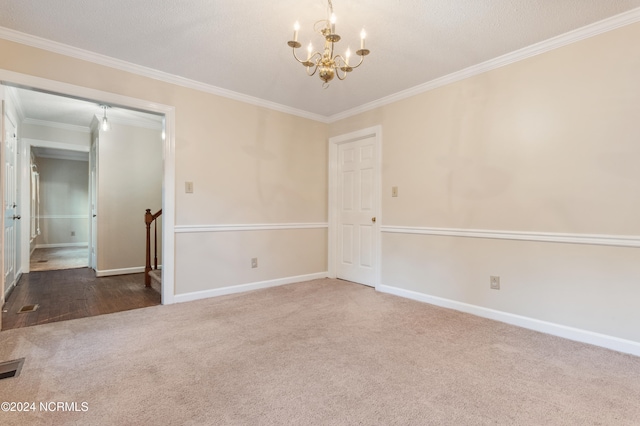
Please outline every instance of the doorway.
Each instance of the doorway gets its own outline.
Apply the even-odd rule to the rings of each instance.
[[[78,144],[77,150],[52,148],[47,146],[52,141],[32,138],[38,136],[50,139],[61,137],[51,130],[53,125],[62,127],[66,124],[42,120],[37,125],[27,124],[28,128],[23,131],[23,145],[30,148],[29,156],[31,177],[30,198],[30,252],[29,272],[79,268],[88,266],[89,252],[88,238],[90,226],[88,217],[89,195],[89,154],[86,146]],[[63,137],[80,141],[87,138],[81,131],[68,127]],[[25,115],[30,113],[32,106],[28,104],[23,108]],[[22,96],[32,102],[33,94]],[[24,122],[29,123],[34,119],[26,118]],[[20,89],[19,96],[25,92]]]
[[[339,278],[375,287],[379,284],[380,268],[380,185],[381,127],[379,126],[331,138],[329,143],[329,273],[331,277]]]
[[[99,99],[103,102],[136,112],[146,112],[161,117],[160,121],[165,122],[162,134],[166,136],[160,144],[160,150],[164,159],[161,174],[161,204],[165,218],[162,222],[162,243],[164,249],[162,260],[163,273],[162,282],[162,303],[168,304],[173,302],[174,239],[173,235],[174,201],[174,190],[175,186],[174,167],[175,160],[173,147],[174,133],[174,108],[154,103],[105,92],[98,91],[6,71],[0,70],[0,82],[21,88],[28,88],[36,91],[59,95],[78,100]],[[24,271],[29,270],[28,260],[31,246],[24,243],[21,249],[23,253],[21,266]],[[23,199],[29,199],[30,193],[23,188],[21,195]],[[29,236],[29,223],[22,226],[27,232],[22,234]],[[24,175],[28,176],[29,172],[25,171]],[[87,254],[87,262],[91,258]],[[144,210],[139,216],[143,217]],[[88,205],[87,212],[91,211]]]

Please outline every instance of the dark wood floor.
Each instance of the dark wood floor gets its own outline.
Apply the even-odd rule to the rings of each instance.
[[[3,307],[2,320],[2,329],[4,330],[98,315],[145,307],[159,305],[162,297],[156,290],[144,287],[144,274],[135,274],[96,278],[94,270],[87,268],[66,270],[31,272],[22,276]],[[29,313],[17,313],[23,306],[39,304],[37,311]]]

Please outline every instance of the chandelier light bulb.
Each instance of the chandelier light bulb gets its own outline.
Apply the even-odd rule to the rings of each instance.
[[[346,60],[346,62],[345,60],[347,67],[349,64],[349,59],[351,55],[351,52],[349,48],[348,48],[345,54]]]
[[[307,60],[308,61],[310,59],[312,51],[313,51],[313,47],[311,42],[310,42],[307,48],[308,53]]]
[[[332,13],[330,19],[331,29],[331,33],[334,34],[335,34],[335,29],[336,17],[334,13]]]
[[[298,21],[296,21],[294,25],[294,36],[293,40],[297,42],[298,40],[298,34],[300,27],[300,26]]]
[[[360,34],[361,38],[361,49],[364,49],[365,45],[366,32],[365,32],[364,28],[363,28]]]

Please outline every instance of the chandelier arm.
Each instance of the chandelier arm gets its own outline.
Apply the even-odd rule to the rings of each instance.
[[[317,64],[318,60],[314,58],[318,57],[321,57],[321,54],[317,51],[312,54],[308,59],[304,60],[299,59],[296,54],[295,49],[294,47],[293,50],[293,55],[295,60],[300,63],[304,65],[308,62],[312,62],[316,64],[317,67]]]
[[[360,66],[363,62],[364,60],[364,56],[360,56],[360,59],[357,65],[351,65],[351,68],[355,69],[356,68]]]
[[[302,63],[306,62],[302,60],[297,57],[296,52],[296,48],[294,48],[292,49],[293,55],[294,57],[297,62]]]
[[[322,34],[322,30],[330,26],[330,21],[327,19],[323,19],[315,22],[313,27],[314,31],[320,34]],[[321,26],[318,25],[321,24]]]
[[[307,65],[306,70],[308,76],[313,76],[317,72],[319,65],[317,62],[313,68],[313,72],[309,73],[309,69],[312,68],[308,66]]]
[[[340,80],[345,80],[347,76],[348,72],[346,71],[342,71],[342,69],[343,68],[335,66],[335,73],[336,77]],[[341,77],[340,72],[341,70],[343,73],[343,75]]]

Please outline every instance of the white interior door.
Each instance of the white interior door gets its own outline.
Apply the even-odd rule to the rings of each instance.
[[[16,169],[17,149],[17,142],[16,125],[5,112],[3,117],[4,123],[4,174],[3,178],[4,182],[4,239],[3,243],[4,251],[4,287],[3,291],[5,291],[15,284],[16,275],[17,241],[17,220],[21,219],[17,212],[17,173]]]
[[[97,136],[91,146],[90,155],[90,174],[89,181],[90,189],[89,187],[90,199],[90,228],[89,259],[89,267],[97,271],[97,150],[98,140]]]
[[[378,186],[377,181],[377,155],[376,136],[369,136],[365,138],[339,144],[337,158],[337,207],[336,242],[337,246],[336,277],[375,287],[376,279],[377,247],[378,242],[377,205]]]

